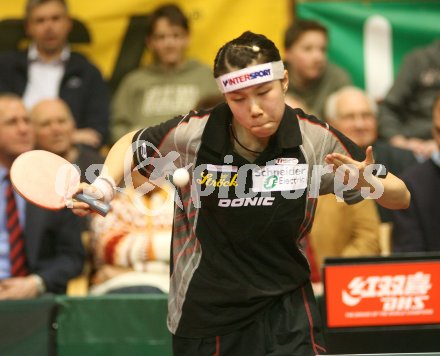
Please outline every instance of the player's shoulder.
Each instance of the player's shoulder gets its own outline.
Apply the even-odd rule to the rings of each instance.
[[[318,145],[323,142],[322,138],[327,136],[331,128],[328,124],[322,121],[315,116],[310,114],[308,114],[301,109],[297,108],[291,111],[289,117],[294,117],[298,122],[302,137],[303,137],[303,143],[305,140],[310,143],[314,146]]]
[[[158,135],[163,137],[165,139],[174,137],[178,131],[179,137],[186,137],[192,135],[196,135],[196,132],[201,132],[210,116],[211,110],[201,110],[197,111],[193,110],[188,113],[183,115],[179,115],[163,122],[157,125],[142,129],[135,136],[140,138],[145,136]]]
[[[189,135],[192,131],[194,133],[198,131],[202,131],[212,113],[211,109],[206,110],[202,109],[200,110],[192,110],[187,114],[176,117],[177,123],[176,127],[178,127],[180,132],[185,133],[183,132],[188,132]]]
[[[184,115],[181,115],[182,121],[196,120],[200,121],[201,120],[207,120],[212,113],[213,109],[211,108],[209,109],[205,109],[191,110],[188,114]]]
[[[355,159],[361,161],[365,159],[365,155],[363,151],[347,137],[334,127],[312,115],[306,114],[300,109],[295,109],[303,137],[307,137],[307,140],[313,148],[320,147],[325,147],[330,151],[340,152],[344,154],[348,154]]]
[[[294,108],[296,109],[292,109],[292,113],[296,118],[299,121],[301,129],[305,130],[310,128],[317,127],[321,130],[329,130],[330,126],[326,123],[319,119],[315,116],[311,114],[309,114],[305,112],[300,108]]]

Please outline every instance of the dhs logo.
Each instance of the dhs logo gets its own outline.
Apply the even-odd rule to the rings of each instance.
[[[406,312],[423,311],[425,307],[425,301],[429,300],[429,292],[432,287],[431,280],[431,274],[420,272],[413,274],[385,275],[381,276],[357,277],[353,278],[348,285],[348,288],[342,291],[342,300],[345,305],[352,307],[357,305],[362,301],[367,299],[378,298],[382,305],[382,311],[394,313],[397,312]]]

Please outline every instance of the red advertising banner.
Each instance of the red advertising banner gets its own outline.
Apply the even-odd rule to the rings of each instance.
[[[325,289],[328,327],[355,327],[401,325],[428,324],[440,323],[440,261],[393,262],[355,265],[334,265],[325,267]]]

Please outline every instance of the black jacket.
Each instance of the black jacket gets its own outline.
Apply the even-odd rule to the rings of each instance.
[[[401,177],[402,173],[408,168],[418,163],[412,151],[399,148],[391,145],[387,142],[382,140],[377,140],[373,145],[373,150],[376,164],[377,163],[385,165],[387,170],[398,177]],[[392,222],[393,219],[391,210],[385,208],[377,204],[378,209],[380,216],[382,222]]]
[[[26,205],[26,216],[24,232],[26,253],[28,261],[29,272],[37,274],[43,279],[49,293],[61,294],[66,292],[67,283],[70,279],[79,275],[82,271],[85,258],[85,254],[81,239],[81,218],[75,215],[68,208],[57,211],[53,211],[45,210],[27,202]]]
[[[108,88],[99,70],[84,57],[80,54],[72,52],[66,64],[65,71],[59,91],[59,97],[66,101],[70,108],[74,116],[78,128],[92,128],[98,131],[103,137],[103,143],[107,141],[109,126],[109,117],[110,97]],[[26,87],[28,75],[28,66],[27,51],[12,51],[0,55],[0,92],[11,92],[23,96]]]
[[[394,219],[394,225],[392,239],[392,248],[394,253],[413,252],[440,252],[440,210],[439,206],[440,188],[440,168],[430,159],[423,163],[413,166],[401,176],[411,193],[411,201],[409,209],[393,211]]]

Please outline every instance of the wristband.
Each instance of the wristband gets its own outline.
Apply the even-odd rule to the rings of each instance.
[[[115,194],[116,188],[116,184],[113,178],[109,176],[105,176],[101,175],[100,177],[99,175],[91,185],[92,186],[98,190],[102,195],[102,200],[107,203],[109,203],[113,198]]]
[[[377,164],[376,162],[375,167],[372,172],[372,175],[379,178],[384,178],[386,177],[388,173],[386,167],[382,164]]]

